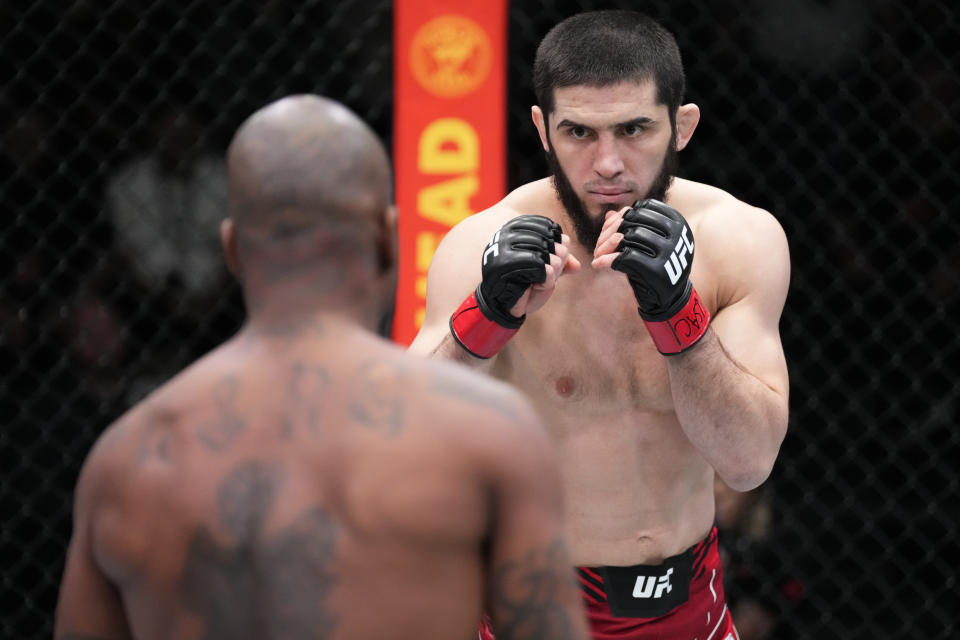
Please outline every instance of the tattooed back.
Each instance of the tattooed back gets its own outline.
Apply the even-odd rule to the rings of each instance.
[[[552,446],[525,400],[502,384],[446,363],[417,358],[352,325],[319,322],[307,328],[267,335],[247,330],[179,375],[112,426],[91,453],[78,486],[75,529],[58,610],[57,637],[114,638],[260,638],[472,638],[481,613],[489,610],[502,638],[583,638],[582,612],[562,538],[559,485]]]

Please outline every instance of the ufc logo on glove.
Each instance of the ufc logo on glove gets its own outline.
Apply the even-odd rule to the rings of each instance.
[[[689,236],[689,230],[687,226],[683,226],[682,235],[668,261],[663,265],[673,286],[677,283],[688,263],[686,257],[688,253],[692,258],[694,247],[693,243]]]
[[[499,247],[500,229],[494,235],[483,254],[482,265],[487,266],[488,258],[499,256]]]
[[[611,264],[613,269],[625,273],[634,292],[640,314],[658,350],[665,355],[679,354],[695,345],[707,330],[710,316],[690,280],[694,256],[694,244],[693,235],[681,214],[665,203],[651,199],[635,202],[633,207],[625,212],[618,230],[624,236],[616,250],[621,254]]]

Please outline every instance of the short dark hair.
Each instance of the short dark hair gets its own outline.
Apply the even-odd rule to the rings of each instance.
[[[651,78],[655,81],[657,102],[667,106],[672,122],[683,98],[685,87],[685,77],[679,48],[674,37],[668,30],[646,15],[631,11],[610,10],[581,13],[567,18],[553,27],[538,46],[534,64],[534,86],[537,100],[546,117],[555,110],[554,90],[561,87],[576,86],[604,87],[625,81],[642,82]]]

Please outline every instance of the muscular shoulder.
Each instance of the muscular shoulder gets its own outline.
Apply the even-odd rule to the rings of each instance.
[[[224,380],[229,380],[234,369],[232,352],[235,348],[234,340],[221,346],[184,369],[132,407],[116,421],[105,429],[90,455],[91,460],[113,473],[130,475],[143,470],[143,464],[157,457],[163,458],[170,454],[179,441],[182,430],[189,426],[193,418],[211,403],[225,398],[230,392],[224,385]]]
[[[712,244],[720,242],[738,242],[749,243],[756,240],[767,241],[784,238],[783,230],[776,218],[767,211],[744,202],[724,190],[708,185],[687,180],[678,179],[670,192],[669,203],[686,217],[698,238],[702,238]]]
[[[430,374],[428,380],[429,388],[432,393],[449,401],[452,409],[464,412],[470,421],[489,423],[494,421],[508,428],[527,428],[536,421],[534,414],[525,397],[512,386],[484,374],[472,371],[459,364],[436,359],[429,359]]]
[[[154,406],[146,399],[130,409],[123,415],[105,428],[87,455],[79,476],[75,492],[76,509],[78,513],[93,513],[105,505],[114,504],[121,500],[139,466],[139,462],[149,442],[149,426]]]
[[[777,219],[768,211],[751,205],[720,189],[711,186],[684,180],[677,183],[676,188],[671,190],[671,204],[687,217],[693,231],[696,245],[696,260],[703,271],[715,278],[719,306],[724,306],[756,290],[785,292],[789,279],[789,249],[784,231]]]
[[[536,214],[554,217],[554,211],[561,206],[551,178],[547,177],[520,186],[507,195],[502,202],[521,214]]]
[[[546,433],[538,416],[525,396],[510,385],[456,363],[410,355],[419,374],[415,389],[410,389],[410,394],[421,399],[421,408],[426,412],[425,419],[430,422],[430,431],[434,434],[487,453],[498,455],[529,442],[543,443],[546,439]]]
[[[555,218],[556,196],[549,178],[529,183],[517,188],[496,204],[489,208],[467,217],[453,228],[446,236],[444,243],[459,246],[464,244],[473,245],[484,245],[501,226],[515,217],[526,214],[536,214]]]
[[[446,234],[436,252],[442,256],[445,252],[454,251],[461,252],[467,249],[477,250],[488,242],[497,229],[520,213],[503,201],[491,207],[469,216],[455,226]]]

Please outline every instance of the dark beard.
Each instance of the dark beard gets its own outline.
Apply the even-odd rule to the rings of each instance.
[[[595,217],[590,214],[583,202],[578,196],[558,161],[548,138],[549,150],[545,153],[548,169],[553,177],[554,186],[561,203],[570,217],[574,227],[573,231],[579,243],[586,248],[595,247],[604,223],[607,210],[620,210],[614,205],[610,205]],[[648,191],[642,199],[654,199],[665,201],[666,193],[678,168],[678,153],[676,147],[676,132],[673,133],[660,172]]]

